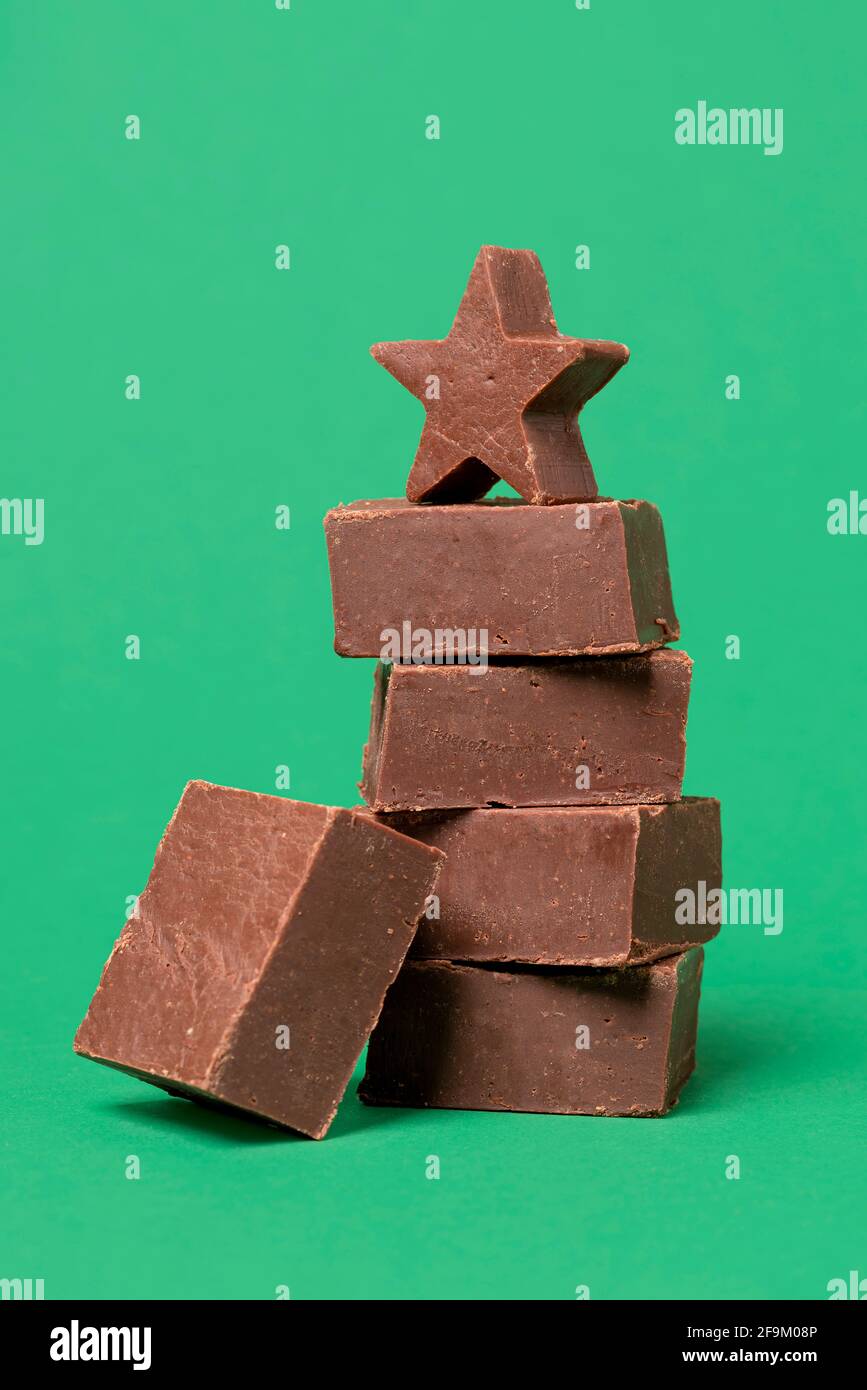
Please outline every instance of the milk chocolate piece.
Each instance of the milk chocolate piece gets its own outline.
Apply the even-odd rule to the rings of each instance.
[[[405,492],[415,502],[471,501],[484,495],[500,477],[530,503],[552,503],[593,499],[598,490],[577,422],[578,412],[628,360],[629,350],[619,343],[566,337],[557,330],[542,265],[533,251],[484,246],[479,251],[450,333],[445,340],[377,343],[370,351],[426,408],[426,421]]]
[[[434,900],[423,915],[409,955],[434,959],[609,967],[653,960],[704,942],[718,934],[718,924],[679,924],[676,916],[684,916],[679,890],[689,889],[696,898],[721,886],[721,840],[719,802],[709,798],[691,798],[665,805],[508,809],[394,813],[377,819],[446,853]]]
[[[370,736],[365,751],[361,790],[370,808],[382,811],[494,806],[590,805],[674,801],[680,797],[685,757],[685,729],[692,662],[684,652],[664,649],[645,655],[492,665],[485,671],[468,666],[378,665],[376,674]]]
[[[320,1139],[327,1131],[356,1062],[412,940],[422,907],[435,882],[440,853],[349,811],[287,800],[193,781],[187,787],[158,848],[149,882],[114,948],[74,1044],[77,1052],[188,1098],[216,1100]]]
[[[622,1116],[661,1116],[675,1104],[681,1089],[694,1067],[698,1004],[703,954],[701,946],[684,954],[620,971],[502,970],[436,961],[409,961],[391,989],[368,1048],[366,1074],[358,1092],[365,1104],[382,1105]]]
[[[662,522],[657,508],[648,502],[602,500],[592,503],[539,508],[500,498],[471,505],[420,508],[403,500],[359,501],[330,511],[325,519],[334,604],[336,652],[351,657],[382,656],[391,631],[400,635],[399,659],[412,660],[412,634],[430,634],[431,651],[447,656],[460,634],[473,633],[475,649],[493,656],[559,656],[640,652],[677,639],[680,631],[673,607]]]

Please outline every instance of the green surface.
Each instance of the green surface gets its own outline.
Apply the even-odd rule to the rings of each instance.
[[[827,534],[827,501],[866,486],[858,353],[865,306],[857,74],[865,18],[843,0],[736,0],[724,6],[601,0],[578,12],[570,0],[294,1],[286,13],[267,0],[92,0],[81,6],[7,0],[0,9],[0,119],[3,147],[0,406],[3,496],[45,498],[45,543],[0,535],[3,1073],[0,1277],[44,1277],[46,1296],[270,1298],[285,1284],[295,1298],[571,1298],[580,1283],[596,1298],[824,1296],[828,1280],[867,1268],[863,1192],[865,537]],[[292,796],[352,805],[368,714],[372,664],[334,657],[321,515],[336,501],[401,493],[422,411],[366,354],[372,340],[445,334],[479,244],[532,245],[542,257],[562,331],[627,341],[633,361],[586,411],[584,434],[604,492],[652,498],[663,509],[684,645],[696,660],[686,790],[722,798],[728,885],[785,889],[784,932],[733,925],[707,951],[698,1072],[674,1115],[654,1122],[364,1110],[350,1093],[328,1140],[316,1145],[211,1115],[71,1055],[71,1037],[185,780],[193,776],[273,792],[275,765],[290,765]],[[675,145],[674,110],[698,103],[785,108],[785,150]],[[127,374],[141,375],[141,401],[123,398]],[[277,244],[291,246],[291,271],[273,268]],[[141,116],[141,140],[123,138],[126,115]],[[591,269],[574,269],[576,244],[590,244]],[[277,505],[291,506],[291,531],[274,529]],[[440,142],[423,137],[428,114],[442,118]],[[741,400],[724,399],[728,374],[741,376]],[[141,660],[125,659],[127,635],[141,636]],[[741,660],[724,658],[729,634],[742,638]],[[429,1154],[441,1157],[440,1181],[424,1177]],[[124,1177],[129,1154],[141,1158],[141,1180]],[[741,1158],[741,1179],[725,1179],[730,1154]]]

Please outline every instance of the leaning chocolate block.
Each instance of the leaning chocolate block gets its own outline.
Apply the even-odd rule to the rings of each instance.
[[[694,1067],[698,1003],[703,954],[700,947],[683,954],[621,971],[513,970],[507,973],[480,965],[463,966],[441,961],[409,961],[392,988],[369,1044],[366,1073],[358,1093],[367,1104],[464,1109],[623,1116],[659,1116],[672,1107]]]
[[[73,1046],[79,1053],[179,1094],[222,1102],[320,1139],[327,1131],[350,1076],[414,935],[417,920],[438,873],[440,853],[357,814],[193,781],[187,787],[158,848],[148,884],[114,948]]]
[[[648,502],[603,500],[585,504],[538,507],[502,498],[476,504],[422,507],[403,500],[361,501],[330,511],[325,518],[334,605],[336,652],[347,657],[397,656],[412,661],[412,649],[446,653],[460,642],[492,656],[559,656],[643,651],[677,639],[680,631],[673,607],[662,521],[657,508]]]
[[[497,806],[589,805],[673,801],[680,797],[685,758],[685,731],[692,664],[686,653],[664,649],[644,655],[491,665],[485,672],[469,666],[380,665],[377,669],[369,741],[365,751],[361,791],[370,808],[381,811]]]
[[[709,798],[689,798],[669,804],[610,807],[574,807],[402,812],[377,817],[381,822],[443,851],[446,857],[435,895],[424,912],[409,955],[429,959],[607,967],[650,961],[707,941],[718,933],[719,925],[685,920],[683,889],[696,898],[721,886],[720,802]]]

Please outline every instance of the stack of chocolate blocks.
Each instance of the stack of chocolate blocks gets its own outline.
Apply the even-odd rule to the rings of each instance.
[[[327,517],[338,651],[349,656],[391,656],[378,670],[363,785],[367,809],[319,806],[193,780],[186,787],[158,847],[150,876],[115,944],[74,1042],[77,1053],[178,1095],[323,1138],[369,1038],[363,1100],[375,1104],[652,1116],[670,1108],[693,1066],[702,943],[713,931],[678,923],[675,904],[683,889],[720,886],[719,807],[711,799],[681,799],[691,662],[665,645],[677,637],[660,516],[649,503],[600,500],[577,426],[578,412],[628,358],[619,344],[566,338],[556,331],[542,269],[531,252],[482,249],[450,335],[444,342],[380,344],[373,352],[429,409],[406,500],[342,506]],[[497,477],[513,485],[521,500],[481,501]]]
[[[378,344],[372,352],[427,408],[426,422],[404,500],[355,502],[326,517],[338,653],[379,658],[361,786],[371,819],[446,853],[440,879],[371,1037],[361,1095],[367,1104],[607,1115],[661,1115],[672,1107],[694,1066],[702,945],[717,928],[683,919],[689,894],[720,887],[719,802],[681,796],[691,661],[666,645],[678,637],[660,515],[650,502],[600,499],[576,420],[583,405],[625,364],[629,351],[618,343],[564,337],[556,328],[542,267],[532,252],[486,247],[479,253],[450,335],[445,340]],[[483,500],[497,478],[513,486],[518,498]]]

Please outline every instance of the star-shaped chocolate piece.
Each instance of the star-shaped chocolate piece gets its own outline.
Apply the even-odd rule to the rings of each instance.
[[[537,255],[531,251],[484,246],[478,254],[449,335],[444,340],[379,343],[371,348],[372,355],[426,406],[427,418],[405,491],[414,502],[460,502],[480,498],[501,478],[532,504],[593,500],[598,490],[577,422],[578,412],[628,360],[630,350],[616,342],[570,338],[558,333],[546,279]]]

